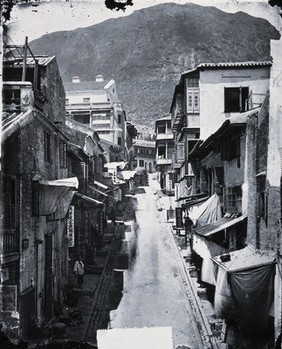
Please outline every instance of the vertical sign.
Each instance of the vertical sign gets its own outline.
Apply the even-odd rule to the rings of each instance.
[[[96,218],[98,218],[99,234],[99,235],[103,235],[104,231],[104,213],[103,211],[99,211],[98,213],[98,217]]]
[[[68,217],[67,222],[67,234],[69,241],[69,247],[74,247],[75,243],[75,239],[74,222],[74,207],[72,204],[69,209]]]
[[[177,207],[175,208],[176,214],[176,228],[181,228],[183,227],[182,212],[182,207]]]

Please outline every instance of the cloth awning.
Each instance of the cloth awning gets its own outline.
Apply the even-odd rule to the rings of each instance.
[[[215,222],[211,224],[208,224],[204,226],[197,228],[194,229],[194,232],[199,235],[206,237],[210,236],[218,232],[228,228],[242,221],[248,217],[245,213],[244,215],[243,215],[239,217],[224,217]]]
[[[132,171],[128,170],[129,171],[121,171],[121,173],[120,173],[122,177],[122,179],[126,180],[130,180],[130,179],[134,178],[134,177],[136,173],[136,171]]]
[[[105,205],[104,203],[90,197],[77,192],[75,192],[75,196],[80,199],[84,201],[89,204],[90,204],[95,207],[101,207]]]
[[[122,171],[123,170],[127,163],[128,162],[109,162],[107,163],[103,166],[109,169],[114,170],[115,170],[119,167]]]
[[[79,183],[78,178],[76,177],[73,177],[69,178],[65,178],[54,180],[41,180],[40,179],[39,184],[44,185],[53,186],[57,186],[72,187],[78,189]]]
[[[94,180],[94,184],[103,189],[108,190],[109,188],[107,185],[103,184],[98,181]]]
[[[88,188],[89,186],[90,190],[92,190],[96,192],[98,194],[106,197],[109,195],[104,192],[94,187],[89,185]]]
[[[203,203],[199,205],[194,205],[190,208],[188,210],[188,215],[194,225],[201,226],[202,226],[213,223],[219,220],[222,216],[220,204],[220,200],[217,194],[213,194],[210,198]]]
[[[265,320],[269,313],[274,297],[275,254],[271,254],[267,255],[248,246],[243,249],[235,251],[229,253],[230,259],[225,262],[221,260],[220,256],[213,257],[212,260],[219,266],[217,276],[214,305],[215,309],[215,314],[220,317],[238,319],[242,325],[263,326]]]
[[[75,176],[71,178],[67,178],[55,180],[42,180],[38,181],[38,214],[41,215],[46,216],[56,212],[56,210],[60,218],[64,218],[72,199],[74,191],[70,189],[78,189],[78,180]]]
[[[193,247],[193,251],[197,253],[203,260],[201,270],[201,280],[209,284],[214,285],[216,284],[215,274],[215,266],[211,258],[212,257],[221,254],[225,253],[227,250],[213,242],[200,236],[194,235],[192,236],[193,241],[192,245]]]

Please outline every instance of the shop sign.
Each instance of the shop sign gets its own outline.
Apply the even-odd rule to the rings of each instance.
[[[104,231],[104,213],[103,211],[99,211],[98,214],[98,218],[97,216],[98,221],[99,231],[99,235],[103,235]]]
[[[182,212],[182,208],[181,207],[177,207],[175,208],[176,216],[175,214],[176,218],[176,228],[182,228],[183,226]]]
[[[74,207],[72,204],[69,209],[67,223],[67,234],[69,242],[69,247],[74,247],[75,243],[75,237],[74,220]]]

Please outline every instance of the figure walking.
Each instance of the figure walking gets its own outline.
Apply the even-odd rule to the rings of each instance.
[[[81,288],[84,280],[84,264],[83,264],[81,256],[79,256],[74,265],[74,272],[76,276],[77,274],[77,279],[78,287]]]

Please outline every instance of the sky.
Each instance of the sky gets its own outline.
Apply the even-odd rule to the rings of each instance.
[[[42,35],[56,31],[67,30],[73,30],[80,27],[87,27],[101,22],[110,18],[115,18],[130,15],[133,11],[158,4],[171,2],[183,4],[189,1],[183,0],[133,0],[133,6],[128,6],[125,12],[107,9],[104,3],[106,0],[41,0],[25,3],[14,6],[11,15],[11,20],[6,23],[8,26],[8,35],[13,44],[23,45],[26,35],[29,41],[41,37]],[[266,0],[191,0],[190,2],[205,6],[215,6],[227,12],[235,12],[240,10],[248,13],[254,16],[264,18],[271,22],[279,30],[279,23],[277,11],[268,5]]]

